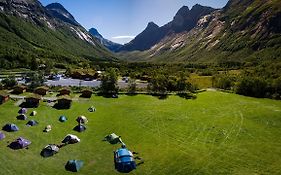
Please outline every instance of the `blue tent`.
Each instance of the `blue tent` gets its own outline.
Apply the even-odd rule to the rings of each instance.
[[[67,121],[67,117],[65,116],[60,116],[59,119],[60,122],[66,122]]]
[[[29,126],[33,126],[38,125],[38,122],[34,120],[29,120],[31,121],[27,121],[29,122],[25,125]]]
[[[5,138],[5,134],[1,132],[0,133],[0,140],[3,140]]]
[[[69,160],[65,166],[65,169],[69,171],[76,172],[78,172],[82,167],[84,163],[83,161],[79,160]]]
[[[82,132],[86,130],[86,126],[80,124],[76,126],[72,129],[78,132]]]
[[[12,149],[21,149],[27,147],[31,144],[31,141],[28,140],[21,137],[20,137],[17,139],[8,146]]]
[[[17,116],[17,119],[20,120],[27,120],[27,116],[25,114],[21,114]]]
[[[133,154],[126,148],[121,148],[114,152],[114,157],[115,169],[119,172],[124,173],[128,173],[136,169],[136,163],[133,157]]]
[[[20,114],[26,114],[27,113],[27,109],[26,108],[22,108],[17,112]]]
[[[19,128],[14,124],[6,124],[2,129],[5,131],[10,132],[14,132],[19,130]]]

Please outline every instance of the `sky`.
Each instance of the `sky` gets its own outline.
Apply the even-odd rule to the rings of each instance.
[[[162,26],[172,20],[178,10],[185,5],[191,8],[193,5],[198,4],[215,8],[221,8],[225,6],[228,0],[39,0],[44,6],[56,2],[62,4],[75,18],[80,24],[88,30],[93,27],[96,28],[103,37],[115,42],[123,44],[128,42],[145,29],[148,23],[152,21],[158,25]]]

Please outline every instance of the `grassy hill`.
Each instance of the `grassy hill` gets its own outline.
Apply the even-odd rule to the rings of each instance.
[[[38,116],[28,118],[38,120],[40,125],[30,128],[25,126],[26,122],[16,120],[17,112],[19,108],[15,106],[15,102],[11,101],[0,106],[0,126],[8,122],[13,122],[19,126],[20,131],[15,133],[5,133],[7,137],[0,142],[1,155],[0,162],[1,174],[11,175],[18,174],[36,174],[40,175],[51,174],[71,174],[64,170],[65,163],[70,159],[82,159],[85,164],[80,174],[101,174],[105,175],[120,174],[114,170],[113,157],[113,151],[119,147],[102,141],[104,136],[113,132],[122,136],[123,140],[131,150],[138,152],[146,162],[130,174],[144,175],[153,174],[157,175],[170,174],[268,174],[279,174],[281,170],[280,166],[281,160],[281,140],[280,136],[281,118],[281,102],[265,99],[257,99],[219,92],[205,92],[198,95],[197,100],[186,100],[173,95],[164,101],[154,97],[141,95],[135,96],[121,96],[117,99],[109,99],[101,97],[93,97],[89,100],[75,101],[70,110],[55,110],[42,102],[37,110]],[[52,143],[59,143],[67,133],[75,134],[82,139],[80,144],[64,146],[58,154],[50,158],[41,158],[40,151],[46,145]],[[28,149],[14,151],[7,147],[8,143],[21,135],[33,142]],[[89,119],[88,128],[85,133],[77,133],[71,129],[77,124],[75,120],[78,115],[84,115]],[[58,117],[63,114],[69,118],[68,123],[58,123]],[[54,129],[49,133],[42,133],[43,128],[50,123]],[[88,107],[93,105],[97,110],[94,114],[87,111]]]

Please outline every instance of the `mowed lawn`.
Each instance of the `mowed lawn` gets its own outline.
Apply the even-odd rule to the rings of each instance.
[[[95,96],[88,100],[75,101],[70,110],[56,110],[42,102],[37,110],[37,116],[28,118],[37,120],[40,125],[33,127],[25,127],[26,121],[17,121],[16,118],[19,107],[15,106],[15,102],[11,101],[0,106],[0,123],[1,127],[5,124],[11,122],[19,125],[20,131],[13,133],[6,133],[6,138],[0,142],[0,174],[7,175],[23,174],[29,175],[33,174],[40,175],[48,174],[53,175],[73,174],[64,169],[66,162],[71,159],[84,160],[84,166],[78,174],[89,175],[101,175],[120,174],[114,169],[113,151],[121,145],[112,145],[102,141],[104,136],[113,132],[120,135],[130,150],[138,152],[145,162],[130,174],[147,175],[180,175],[195,174],[199,175],[230,174],[240,175],[263,174],[281,174],[281,102],[267,99],[257,99],[219,92],[205,92],[198,94],[197,100],[188,100],[175,96],[171,96],[164,100],[160,100],[155,97],[142,95],[132,96],[121,96],[117,99],[111,99]],[[77,135],[81,139],[81,143],[64,146],[58,154],[50,158],[41,158],[40,153],[41,149],[48,144],[54,143],[59,144],[68,133]],[[7,147],[8,143],[21,136],[33,141],[28,149],[14,151]],[[86,132],[78,133],[72,130],[76,123],[75,118],[80,115],[85,115],[89,120]],[[51,133],[42,133],[43,128],[50,123],[53,127]],[[57,118],[61,115],[66,115],[68,119],[67,123],[60,123]],[[92,105],[98,110],[93,114],[86,110]]]

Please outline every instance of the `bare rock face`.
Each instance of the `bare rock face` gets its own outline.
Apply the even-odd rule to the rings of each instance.
[[[202,6],[198,4],[194,5],[191,10],[186,6],[184,6],[178,10],[178,11],[172,21],[165,25],[161,27],[158,26],[152,22],[149,23],[143,32],[139,34],[136,38],[129,43],[120,48],[119,51],[136,51],[134,50],[143,51],[148,50],[153,46],[158,43],[163,39],[169,36],[173,36],[178,33],[185,32],[192,30],[196,25],[198,21],[201,17],[206,15],[214,11],[215,9],[208,7]]]

